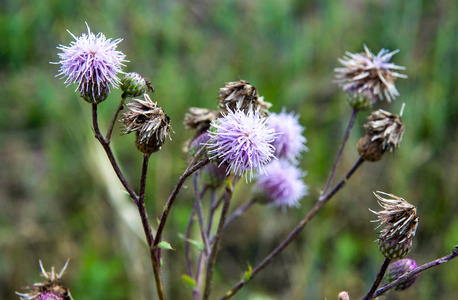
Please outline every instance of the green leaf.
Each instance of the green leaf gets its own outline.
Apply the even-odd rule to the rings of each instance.
[[[192,289],[198,288],[197,287],[197,285],[194,279],[187,275],[182,275],[182,279],[184,283],[190,287]]]
[[[188,242],[194,246],[200,251],[204,251],[205,249],[205,247],[203,243],[192,239],[188,239],[181,233],[178,234],[178,235],[180,239],[181,239],[186,242]]]
[[[157,247],[162,248],[160,249],[171,250],[176,250],[174,249],[173,249],[169,243],[165,241],[160,241],[162,242],[158,243]]]
[[[252,268],[250,264],[248,262],[248,270],[244,272],[244,274],[242,280],[245,284],[251,277],[252,273]]]

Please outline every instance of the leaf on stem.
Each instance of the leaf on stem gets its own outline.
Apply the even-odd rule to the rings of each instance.
[[[160,249],[171,250],[176,250],[174,249],[173,249],[171,245],[168,242],[164,241],[160,241],[162,242],[158,243],[157,247],[162,248]]]
[[[182,279],[184,283],[192,289],[193,289],[197,288],[197,284],[195,280],[191,277],[188,275],[182,275]]]
[[[244,272],[244,274],[242,280],[244,283],[248,281],[249,280],[250,280],[252,273],[252,268],[250,264],[248,262],[248,270]]]
[[[187,238],[181,233],[178,234],[178,235],[180,239],[182,239],[184,241],[189,243],[194,246],[200,251],[204,251],[205,249],[205,245],[201,242],[191,239]]]

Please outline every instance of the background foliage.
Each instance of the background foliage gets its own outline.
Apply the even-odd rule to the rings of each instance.
[[[432,1],[302,1],[298,0],[248,1],[227,0],[157,1],[65,1],[53,0],[31,1],[4,0],[0,14],[0,90],[1,94],[0,129],[0,299],[15,299],[14,293],[24,285],[39,281],[38,259],[42,259],[46,268],[54,265],[58,269],[70,258],[69,268],[64,279],[75,299],[150,299],[154,293],[149,257],[137,226],[137,219],[90,131],[90,107],[55,77],[59,67],[48,63],[57,60],[57,44],[67,45],[72,40],[66,29],[78,36],[86,30],[84,21],[88,22],[93,32],[101,31],[108,37],[125,39],[119,47],[130,61],[123,71],[136,71],[149,78],[157,90],[153,96],[171,118],[175,135],[151,161],[146,203],[152,220],[158,215],[167,196],[186,165],[182,147],[192,133],[183,129],[182,118],[190,106],[216,108],[218,89],[226,82],[241,78],[250,81],[268,101],[274,103],[273,111],[279,112],[282,107],[299,112],[310,150],[300,164],[307,172],[306,181],[312,192],[303,199],[301,208],[284,211],[258,206],[228,228],[218,264],[214,296],[220,295],[238,281],[248,263],[255,265],[283,238],[313,204],[324,184],[351,112],[342,93],[333,81],[333,69],[345,51],[361,52],[365,43],[374,53],[383,48],[402,50],[394,58],[394,63],[407,67],[408,79],[396,81],[401,95],[393,104],[377,103],[378,107],[397,113],[404,101],[406,132],[399,151],[374,164],[366,163],[300,236],[265,272],[237,295],[236,299],[335,299],[340,290],[349,290],[355,300],[367,291],[383,259],[373,242],[376,237],[369,208],[378,208],[372,190],[391,192],[418,206],[420,223],[410,256],[420,264],[446,254],[458,243],[458,100],[458,47],[457,2],[452,0]],[[182,244],[177,234],[185,230],[192,194],[190,189],[182,193],[164,236],[177,250],[169,252],[165,258],[165,279],[170,299],[186,299],[191,295],[180,278],[184,271]],[[411,289],[401,294],[391,292],[385,299],[451,299],[458,294],[457,262],[453,261],[423,274]],[[121,136],[118,125],[112,143],[130,182],[138,182],[142,155],[134,148],[133,136]],[[359,117],[340,166],[339,178],[357,159],[355,145],[360,136],[367,112],[362,112]],[[100,107],[103,128],[108,121],[120,96],[117,89]],[[236,188],[233,207],[243,202],[250,187],[242,182]]]

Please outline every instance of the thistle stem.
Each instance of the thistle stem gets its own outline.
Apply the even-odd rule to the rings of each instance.
[[[351,131],[353,127],[356,117],[357,114],[359,110],[357,109],[353,109],[352,114],[351,116],[348,124],[341,144],[337,155],[332,168],[331,172],[324,189],[323,194],[327,193],[331,185],[333,179],[335,175],[336,170],[341,158],[342,154],[343,154],[343,150],[349,137]]]
[[[95,138],[99,141],[103,148],[118,178],[126,190],[134,201],[136,202],[138,201],[138,197],[131,187],[128,183],[124,176],[119,167],[109,144],[104,138],[100,131],[98,123],[97,108],[97,104],[93,103],[92,106],[92,111],[93,127],[95,135]]]
[[[208,238],[208,236],[206,232],[202,206],[201,197],[199,197],[198,186],[198,178],[197,174],[194,174],[194,187],[196,200],[195,203],[195,208],[197,212],[198,221],[200,229],[202,239],[204,244],[206,256],[210,253],[210,248]]]
[[[223,230],[224,229],[233,221],[238,217],[245,213],[251,206],[256,203],[256,199],[251,199],[251,200],[247,202],[240,207],[236,210],[229,216],[224,224]]]
[[[143,227],[146,237],[151,257],[152,264],[155,280],[157,293],[160,300],[165,299],[165,295],[160,270],[160,263],[156,254],[153,247],[154,239],[147,214],[145,203],[146,182],[148,165],[150,154],[143,154],[143,160],[141,176],[140,185],[140,191],[138,200],[136,202],[141,219]]]
[[[110,143],[113,129],[117,118],[119,113],[123,107],[125,101],[127,97],[125,93],[123,93],[121,99],[111,120],[108,128],[106,137],[105,139],[107,143]]]
[[[371,299],[378,297],[402,283],[407,281],[416,275],[428,269],[433,267],[438,266],[451,260],[458,257],[458,246],[455,247],[451,254],[445,256],[430,262],[424,264],[407,273],[400,277],[396,280],[389,284],[388,284],[377,290]]]
[[[387,258],[386,257],[381,267],[373,284],[370,290],[367,294],[363,299],[364,300],[368,300],[373,298],[373,296],[377,289],[391,261],[391,259]]]
[[[213,276],[214,271],[214,267],[219,250],[222,234],[225,222],[229,211],[230,201],[232,197],[233,189],[232,182],[228,178],[225,190],[225,196],[223,201],[223,205],[219,222],[217,230],[215,237],[215,241],[212,248],[209,259],[207,263],[207,269],[205,281],[204,293],[202,299],[204,300],[208,300],[210,296]]]
[[[164,207],[158,227],[156,234],[156,237],[154,243],[155,247],[161,241],[162,235],[168,216],[176,198],[182,186],[187,178],[200,168],[209,163],[208,157],[204,157],[201,162],[195,163],[197,159],[193,159],[186,170],[183,174],[179,179],[177,184],[168,199]],[[198,156],[197,153],[195,158]]]
[[[351,168],[343,179],[339,181],[330,192],[326,194],[322,194],[318,200],[315,205],[309,212],[293,230],[260,264],[254,268],[250,277],[240,281],[220,299],[228,299],[235,295],[239,290],[256,276],[260,272],[278,255],[284,250],[305,227],[308,223],[329,200],[342,188],[343,188],[348,180],[361,165],[365,159],[359,158],[352,168]]]

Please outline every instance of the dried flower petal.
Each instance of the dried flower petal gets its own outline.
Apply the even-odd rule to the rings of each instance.
[[[260,97],[258,93],[256,88],[250,84],[250,82],[243,80],[238,80],[240,81],[226,83],[224,87],[220,89],[219,94],[219,100],[220,98],[219,107],[220,111],[224,113],[228,113],[228,110],[234,111],[239,110],[243,110],[246,114],[249,111],[255,111],[259,110],[260,114],[264,116],[270,115],[268,110],[271,106],[271,103],[264,101],[263,97]]]
[[[354,54],[347,52],[343,59],[338,59],[340,63],[345,67],[341,68],[335,68],[336,76],[336,80],[351,97],[361,97],[364,99],[371,99],[373,103],[378,99],[382,100],[385,98],[388,102],[400,95],[394,84],[395,78],[406,78],[408,77],[393,70],[404,70],[406,67],[398,66],[390,62],[393,55],[399,52],[399,50],[391,51],[383,48],[376,56],[364,45],[365,53],[358,53]]]

